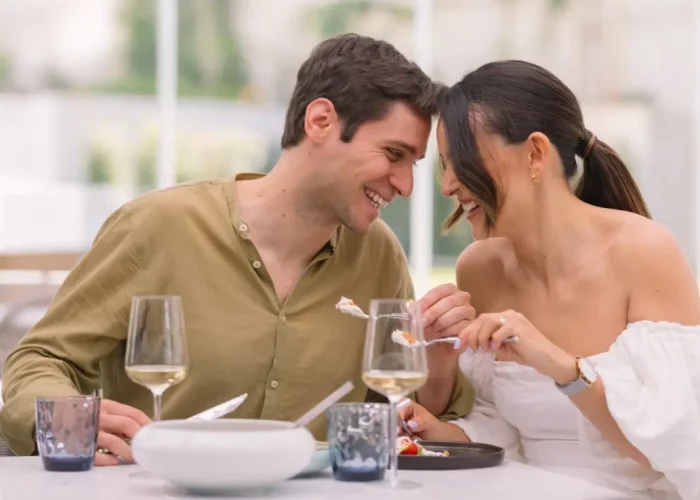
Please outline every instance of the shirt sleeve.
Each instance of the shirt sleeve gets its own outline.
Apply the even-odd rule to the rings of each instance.
[[[23,337],[6,361],[3,384],[4,405],[0,411],[0,433],[16,455],[29,455],[35,453],[34,430],[34,406],[36,397],[70,396],[93,393],[99,386],[99,362],[113,351],[126,337],[132,296],[139,293],[139,269],[141,257],[132,225],[132,216],[128,208],[122,207],[110,216],[100,230],[91,248],[63,283],[43,318]]]
[[[648,459],[653,469],[661,473],[677,490],[683,500],[700,499],[700,327],[689,327],[671,323],[642,321],[633,323],[619,336],[609,351],[591,360],[604,387],[608,409],[628,441]],[[592,424],[582,416],[579,427],[582,444],[596,451],[607,450],[609,454],[616,454]]]
[[[499,446],[504,449],[508,458],[516,460],[520,453],[520,439],[518,430],[505,419],[496,407],[493,389],[493,373],[494,363],[492,354],[468,354],[464,353],[460,359],[462,370],[471,381],[475,391],[475,399],[473,408],[467,417],[454,420],[449,423],[461,428],[471,441]]]

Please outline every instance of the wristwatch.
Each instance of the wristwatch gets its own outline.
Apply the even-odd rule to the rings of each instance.
[[[577,356],[577,369],[578,375],[576,379],[564,385],[555,382],[556,387],[563,393],[568,396],[571,396],[576,394],[591,386],[597,379],[597,374],[593,365],[585,358]]]

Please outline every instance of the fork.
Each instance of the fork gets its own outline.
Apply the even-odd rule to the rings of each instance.
[[[461,341],[459,337],[441,337],[443,338],[434,339],[429,341],[425,341],[425,340],[411,344],[410,347],[427,346],[438,343],[448,343],[453,344],[455,350],[460,348],[461,344]],[[514,343],[519,341],[519,336],[512,336],[504,339],[503,343]]]
[[[421,440],[408,426],[406,421],[399,417],[399,423],[401,428],[403,432],[416,442]],[[411,404],[411,400],[407,398],[398,403],[396,408],[397,412],[404,407]]]

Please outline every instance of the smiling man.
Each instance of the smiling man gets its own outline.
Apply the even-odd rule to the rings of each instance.
[[[0,412],[0,431],[17,454],[33,454],[33,407],[36,396],[90,393],[101,386],[104,394],[99,445],[128,460],[132,456],[126,440],[149,420],[151,393],[127,379],[122,365],[132,296],[165,293],[182,296],[190,355],[189,376],[164,394],[163,418],[184,418],[247,391],[249,398],[233,415],[237,417],[294,420],[347,380],[353,380],[356,389],[346,400],[362,401],[369,395],[361,379],[365,321],[340,314],[334,306],[341,296],[350,297],[365,310],[372,298],[413,298],[413,288],[405,255],[399,241],[378,215],[397,196],[410,196],[413,186],[413,164],[424,154],[440,88],[388,43],[355,35],[344,35],[321,42],[299,70],[282,137],[282,153],[269,175],[245,174],[231,179],[192,183],[147,194],[118,209],[104,225],[89,252],[65,282],[45,316],[7,359],[4,383],[5,405]],[[422,405],[446,419],[464,416],[472,406],[472,390],[457,374],[456,351],[441,345],[429,348],[431,378],[417,396]],[[432,290],[422,299],[426,337],[456,335],[474,318],[468,295],[447,284]],[[310,427],[318,439],[325,440],[325,423],[320,417]],[[97,464],[117,463],[113,455],[98,455]]]

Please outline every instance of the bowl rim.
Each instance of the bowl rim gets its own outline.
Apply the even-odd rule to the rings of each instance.
[[[275,432],[290,431],[298,429],[306,429],[301,427],[295,427],[292,422],[278,420],[256,419],[223,418],[214,420],[199,420],[177,419],[164,420],[150,423],[142,429],[164,430],[176,432],[185,432],[190,433],[194,432],[209,433],[213,431],[225,433],[238,433]],[[254,429],[250,429],[254,426],[259,426],[260,428]],[[239,428],[234,428],[237,424],[241,424]]]

